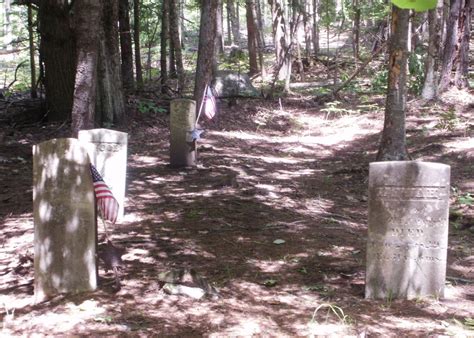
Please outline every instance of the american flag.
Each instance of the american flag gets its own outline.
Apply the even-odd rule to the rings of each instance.
[[[207,87],[204,99],[204,113],[206,117],[211,121],[216,114],[217,112],[217,105],[215,96],[213,94],[212,90],[210,86],[207,86]]]
[[[119,205],[117,201],[113,195],[111,191],[95,167],[91,163],[90,168],[93,181],[95,195],[97,204],[103,218],[115,224],[118,215]]]

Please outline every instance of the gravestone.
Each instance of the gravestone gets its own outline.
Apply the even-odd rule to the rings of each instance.
[[[96,227],[95,206],[93,185],[90,170],[90,163],[87,151],[77,139],[68,138],[49,140],[33,147],[33,198],[34,220],[34,266],[35,274],[34,289],[36,303],[59,293],[72,293],[95,290],[97,285],[96,264]]]
[[[171,167],[182,167],[195,165],[196,159],[196,144],[192,141],[191,134],[195,127],[196,115],[196,102],[189,99],[177,99],[171,101],[170,108],[170,163]]]
[[[99,172],[111,190],[119,205],[117,220],[123,220],[126,184],[127,153],[128,133],[107,129],[93,129],[91,130],[80,130],[78,137],[80,142],[87,148],[91,161]]]
[[[448,223],[450,180],[450,167],[444,164],[412,161],[395,161],[370,163],[369,180],[369,206],[366,284],[365,294],[366,298],[384,299],[389,298],[398,298],[409,299],[426,296],[444,297],[448,238]]]

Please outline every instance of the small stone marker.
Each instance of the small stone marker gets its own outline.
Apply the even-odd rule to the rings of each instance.
[[[96,223],[94,193],[87,150],[83,147],[77,139],[67,138],[49,140],[33,147],[33,188],[35,273],[34,290],[36,303],[59,293],[72,293],[95,290],[97,285],[96,264]]]
[[[127,154],[128,133],[107,129],[93,129],[91,130],[81,130],[78,135],[79,141],[85,145],[88,151],[91,161],[97,169],[111,190],[119,205],[119,209],[117,219],[119,221],[123,219],[125,198],[126,182]]]
[[[170,163],[171,167],[182,167],[195,165],[196,159],[196,153],[195,144],[190,137],[195,127],[196,115],[196,102],[189,99],[177,99],[171,101],[170,110]]]
[[[393,298],[409,299],[426,296],[444,297],[444,289],[446,273],[450,179],[450,166],[438,163],[411,161],[395,161],[370,163],[369,182],[369,207],[366,284],[365,297],[378,299]]]

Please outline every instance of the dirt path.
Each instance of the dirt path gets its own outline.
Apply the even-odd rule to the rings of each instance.
[[[31,306],[33,269],[31,260],[33,233],[31,194],[31,146],[41,141],[65,135],[66,129],[51,125],[44,128],[9,129],[1,149],[1,193],[0,305],[4,304],[4,311],[0,311],[5,334],[94,334],[121,333],[230,336],[255,334],[277,336],[340,334],[400,334],[405,335],[474,334],[462,325],[467,318],[474,317],[474,235],[471,230],[454,227],[450,230],[447,299],[369,301],[364,299],[365,253],[368,163],[374,158],[383,116],[379,110],[326,117],[326,113],[303,102],[284,102],[284,111],[271,112],[279,106],[253,100],[231,108],[222,106],[220,121],[210,125],[200,147],[200,167],[187,170],[168,169],[168,135],[166,117],[145,115],[137,118],[130,127],[127,204],[125,221],[112,230],[113,241],[128,251],[123,257],[126,265],[122,273],[122,289],[115,294],[111,288],[112,275],[100,270],[102,285],[95,294],[58,298],[40,305]],[[434,115],[411,114],[408,131],[410,151],[419,159],[444,162],[452,166],[452,185],[457,188],[473,181],[473,123],[468,121],[448,131],[437,128],[438,118]],[[220,291],[220,299],[195,300],[182,296],[164,294],[157,280],[157,274],[172,268],[194,268]]]

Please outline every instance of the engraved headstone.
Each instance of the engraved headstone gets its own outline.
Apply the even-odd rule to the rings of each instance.
[[[446,273],[450,179],[450,167],[444,164],[412,161],[395,161],[370,163],[369,182],[369,206],[366,284],[365,297],[378,299],[391,298],[409,299],[426,296],[444,297],[444,288]]]
[[[118,215],[117,217],[118,221],[123,220],[126,184],[127,153],[128,133],[107,129],[93,129],[91,130],[81,130],[78,135],[79,141],[85,145],[88,151],[91,161],[97,169],[111,190],[119,205]]]
[[[196,153],[195,144],[190,137],[192,132],[195,127],[196,115],[196,102],[188,99],[177,99],[171,101],[170,110],[170,163],[171,167],[182,167],[195,165],[196,159]]]
[[[94,193],[87,150],[75,138],[49,140],[33,147],[33,198],[34,220],[34,263],[35,277],[34,286],[35,298],[37,302],[61,293],[72,293],[95,290],[97,285],[96,266],[96,233]]]

